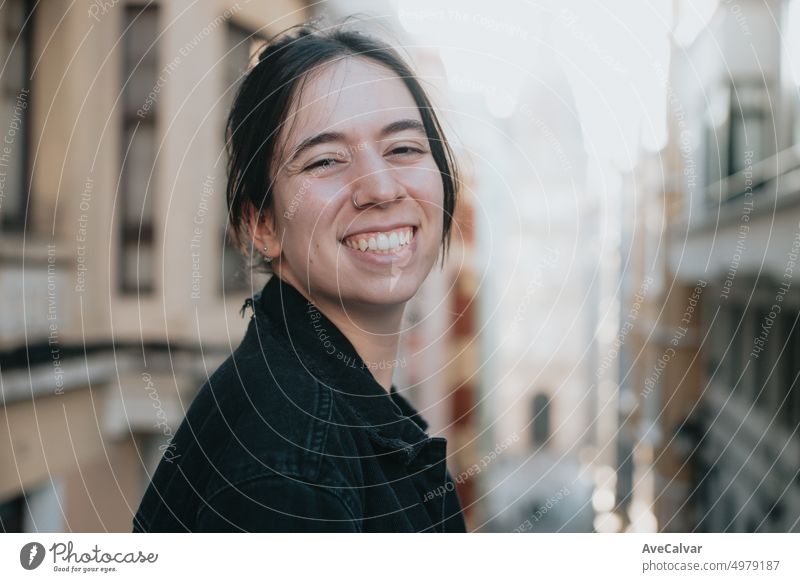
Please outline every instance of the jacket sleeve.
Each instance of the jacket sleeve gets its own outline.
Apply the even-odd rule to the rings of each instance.
[[[208,499],[198,512],[197,518],[198,532],[357,532],[361,530],[360,522],[335,490],[322,486],[310,485],[285,476],[270,474],[227,485]]]

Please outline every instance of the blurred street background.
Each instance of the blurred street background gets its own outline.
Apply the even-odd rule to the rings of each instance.
[[[396,383],[430,422],[430,432],[448,438],[449,461],[471,532],[799,532],[800,518],[800,0],[341,1],[269,0],[128,1],[122,0],[4,0],[0,13],[0,532],[128,531],[147,482],[198,388],[239,343],[247,323],[238,309],[266,280],[252,276],[226,238],[224,120],[238,83],[265,38],[312,17],[325,23],[357,13],[360,25],[401,47],[431,94],[465,171],[449,262],[431,275],[406,311],[412,330],[404,336]]]

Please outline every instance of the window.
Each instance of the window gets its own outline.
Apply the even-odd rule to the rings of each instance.
[[[550,399],[548,395],[543,393],[539,393],[534,396],[532,406],[533,419],[532,420],[532,443],[535,448],[546,445],[550,437],[550,420],[549,415]]]
[[[265,40],[262,36],[233,22],[228,22],[226,33],[226,53],[224,65],[225,71],[222,103],[224,116],[223,122],[226,118],[244,73],[252,63],[255,54]],[[250,289],[249,274],[242,269],[243,263],[242,258],[237,248],[230,243],[226,235],[228,223],[227,209],[224,214],[225,218],[221,233],[222,249],[222,275],[220,291],[224,294],[230,292],[242,291]]]
[[[737,392],[741,394],[743,378],[742,375],[744,364],[742,357],[744,346],[744,336],[746,324],[745,320],[746,316],[745,310],[737,305],[728,309],[729,324],[729,328],[733,334],[725,358],[724,366],[726,370],[728,384],[732,392]]]
[[[25,228],[30,178],[28,132],[30,112],[30,91],[32,67],[32,50],[33,2],[29,0],[11,0],[0,5],[0,28],[2,46],[0,50],[0,66],[3,72],[0,76],[2,87],[2,133],[0,148],[0,224],[3,230],[21,231]]]
[[[730,114],[730,86],[728,85],[709,92],[707,109],[704,116],[703,126],[704,156],[704,181],[706,186],[716,184],[725,177],[727,165],[727,147],[729,131],[728,119]],[[718,203],[718,196],[712,196],[712,200]]]
[[[784,75],[787,82],[786,92],[791,95],[794,120],[792,143],[800,146],[800,60],[796,57],[800,52],[800,0],[792,0],[788,5],[784,4],[786,22],[784,26],[786,43],[781,43],[784,48],[782,56],[788,74]]]
[[[123,293],[152,293],[154,284],[154,209],[155,155],[157,147],[158,75],[158,53],[156,43],[158,35],[158,8],[149,3],[146,7],[126,6],[123,26],[123,54],[122,98],[123,106],[120,191],[120,288]]]
[[[722,174],[722,165],[724,161],[721,157],[721,144],[723,141],[722,130],[714,125],[711,121],[707,121],[704,127],[704,141],[705,149],[704,153],[705,163],[705,186],[717,183],[724,177]]]
[[[7,533],[40,532],[64,532],[65,487],[61,479],[50,477],[34,486],[30,487],[10,498],[0,501],[0,532]]]
[[[712,301],[705,301],[700,305],[703,312],[703,320],[709,322],[708,342],[704,343],[700,353],[705,374],[709,381],[713,381],[722,357],[722,353],[719,338],[723,337],[724,331],[723,327],[726,322],[724,315],[721,311],[717,313],[717,307]]]
[[[774,383],[774,375],[772,371],[775,361],[776,354],[775,347],[778,342],[768,342],[761,353],[754,358],[749,356],[753,370],[754,398],[756,404],[768,411],[768,403],[771,387]],[[754,308],[756,324],[754,333],[749,337],[758,338],[761,326],[767,320],[769,312],[767,307],[760,306]],[[752,350],[754,345],[751,341],[748,347]],[[773,325],[778,326],[777,320]]]
[[[730,136],[728,146],[728,166],[727,171],[729,175],[735,174],[751,166],[768,155],[767,146],[771,125],[772,113],[768,111],[770,107],[769,95],[766,87],[759,84],[735,83],[729,96],[731,100],[729,125]]]
[[[19,495],[8,499],[0,501],[0,532],[5,533],[22,533],[24,518],[26,510],[25,503],[25,499],[23,495]]]
[[[798,313],[794,313],[791,317],[784,320],[785,332],[780,340],[785,343],[785,350],[781,359],[779,368],[782,376],[781,384],[783,388],[778,398],[778,403],[782,403],[778,416],[783,425],[797,436],[797,428],[800,423],[800,323],[798,319]]]

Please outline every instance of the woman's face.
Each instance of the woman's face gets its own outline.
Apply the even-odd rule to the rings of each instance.
[[[299,99],[293,104],[276,150],[281,158],[273,170],[276,231],[271,256],[275,256],[274,246],[280,247],[280,257],[272,263],[277,274],[297,287],[310,290],[315,299],[321,296],[337,305],[365,308],[405,303],[415,294],[436,261],[441,243],[443,224],[443,182],[433,158],[417,106],[405,84],[385,67],[361,58],[349,58],[327,66],[308,78]]]

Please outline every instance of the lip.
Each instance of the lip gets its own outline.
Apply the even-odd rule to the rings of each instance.
[[[406,265],[417,250],[418,227],[411,225],[400,224],[400,226],[413,226],[413,236],[410,242],[400,248],[397,252],[381,255],[352,248],[341,242],[341,246],[352,254],[351,256],[368,264],[381,266],[392,265],[398,267],[402,267]],[[371,231],[361,231],[364,232],[373,232]]]
[[[359,234],[375,232],[387,232],[398,228],[409,227],[414,228],[414,236],[416,236],[416,230],[418,229],[418,225],[410,222],[397,222],[387,225],[373,225],[349,232],[343,235],[339,242],[342,242],[349,237]]]

